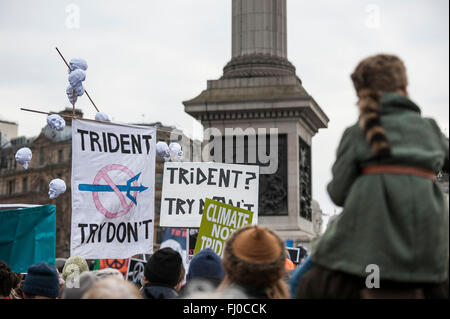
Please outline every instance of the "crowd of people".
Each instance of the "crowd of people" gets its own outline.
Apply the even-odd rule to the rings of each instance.
[[[290,298],[289,287],[289,268],[286,263],[288,253],[282,240],[274,231],[261,226],[248,226],[235,232],[227,242],[223,259],[210,248],[204,249],[193,257],[186,273],[182,258],[178,252],[168,247],[157,250],[146,263],[141,287],[126,280],[120,271],[110,268],[91,270],[86,260],[78,256],[73,256],[67,259],[64,264],[52,265],[43,262],[30,266],[24,280],[23,275],[13,273],[6,263],[0,262],[0,281],[1,285],[0,298],[15,299],[147,299],[201,298]]]
[[[222,259],[212,249],[206,249],[195,255],[186,271],[179,253],[170,248],[159,249],[148,259],[144,272],[144,278],[140,289],[124,279],[120,272],[110,269],[90,271],[86,261],[80,257],[70,257],[60,269],[45,263],[38,263],[29,268],[25,278],[12,272],[7,264],[0,262],[0,298],[50,298],[100,299],[109,298],[129,299],[218,298],[299,298],[303,299],[344,298],[350,299],[369,298],[448,298],[449,242],[449,220],[448,203],[435,180],[437,172],[449,170],[449,143],[434,120],[422,117],[420,109],[408,96],[406,69],[402,61],[396,56],[380,54],[361,61],[351,76],[357,93],[360,114],[359,121],[345,131],[337,151],[337,157],[332,169],[333,177],[327,189],[335,204],[343,207],[343,211],[329,226],[324,234],[314,242],[311,254],[296,268],[288,260],[285,244],[275,231],[259,225],[246,226],[234,232],[226,242]],[[368,266],[379,270],[374,275],[374,285],[367,285]]]

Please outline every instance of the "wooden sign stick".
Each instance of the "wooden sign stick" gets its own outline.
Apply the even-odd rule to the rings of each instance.
[[[57,47],[55,47],[58,53],[63,60],[66,65],[69,69],[71,72],[72,70],[70,66],[67,62],[65,58],[64,58],[62,54]],[[85,88],[85,92],[90,101],[96,110],[97,112],[101,112],[99,110],[88,93],[86,89]],[[73,107],[74,109],[74,105],[73,103]]]

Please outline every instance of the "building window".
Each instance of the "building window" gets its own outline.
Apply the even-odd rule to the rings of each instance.
[[[58,151],[58,161],[60,164],[63,160],[63,151],[64,150],[60,149]]]
[[[25,193],[28,191],[28,178],[26,177],[25,176],[22,180],[22,192]]]
[[[15,191],[15,180],[10,180],[8,183],[8,195],[12,195]]]
[[[0,169],[5,168],[7,168],[7,158],[4,156],[2,156],[0,160]]]

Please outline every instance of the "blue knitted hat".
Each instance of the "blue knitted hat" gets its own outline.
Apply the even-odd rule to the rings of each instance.
[[[222,265],[221,258],[216,254],[214,250],[208,248],[201,251],[194,256],[189,265],[189,268],[186,279],[191,280],[196,278],[215,279],[222,280],[224,276],[224,269]]]
[[[59,279],[58,274],[55,267],[45,262],[41,262],[36,264],[29,267],[24,283],[23,288],[23,292],[28,295],[34,295],[43,296],[51,298],[56,298],[59,294]]]

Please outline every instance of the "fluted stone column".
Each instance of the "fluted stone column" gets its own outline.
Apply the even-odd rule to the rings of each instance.
[[[286,0],[232,0],[232,59],[224,69],[224,78],[261,77],[291,75],[295,75],[295,68],[287,59],[286,3]]]
[[[244,55],[257,54],[267,54],[284,58],[287,58],[286,10],[286,0],[233,0],[232,5],[232,36],[233,40],[232,47],[232,58]]]

